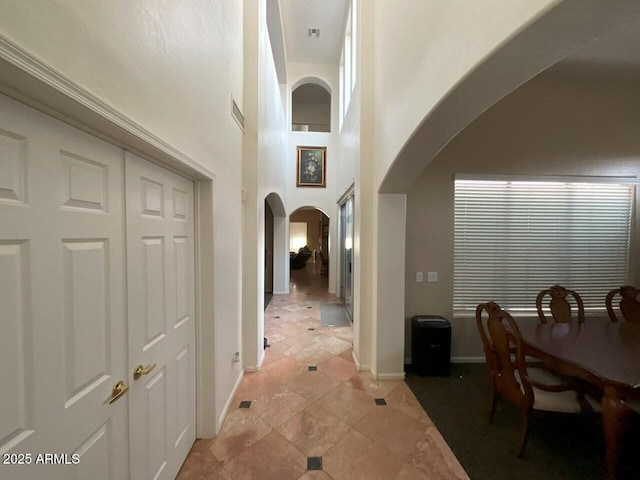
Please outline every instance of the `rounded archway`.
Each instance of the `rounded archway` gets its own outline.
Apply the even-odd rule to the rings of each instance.
[[[325,281],[328,281],[329,239],[329,232],[330,218],[325,212],[314,206],[303,206],[292,212],[289,216],[289,241],[290,263],[290,273],[297,270],[304,270],[312,274],[318,274],[325,277]]]
[[[293,131],[324,132],[331,132],[331,89],[327,83],[317,78],[306,78],[295,83],[292,88],[291,97],[291,127]]]
[[[265,197],[264,203],[264,277],[265,309],[274,294],[284,294],[288,292],[287,266],[288,259],[287,250],[288,246],[287,235],[287,228],[288,224],[285,207],[279,194],[273,192]]]
[[[621,26],[637,24],[640,17],[640,6],[635,2],[617,2],[614,9],[610,4],[599,2],[571,2],[563,1],[555,4],[487,55],[473,68],[457,81],[437,103],[414,102],[410,109],[421,112],[419,123],[410,125],[412,131],[393,129],[395,139],[402,139],[402,144],[383,161],[390,163],[379,188],[379,193],[406,193],[428,164],[449,142],[474,120],[493,105],[535,76]],[[422,82],[414,82],[416,89],[424,89]],[[382,129],[391,127],[382,119]],[[417,94],[409,90],[406,95]],[[394,116],[386,121],[391,122]]]

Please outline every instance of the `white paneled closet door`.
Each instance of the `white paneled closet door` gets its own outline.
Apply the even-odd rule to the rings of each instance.
[[[127,391],[112,403],[105,403],[117,382],[129,383],[125,307],[123,154],[122,150],[8,98],[0,95],[0,366],[0,479],[129,479],[127,415]]]
[[[194,263],[194,200],[193,182],[126,152],[125,156],[126,192],[127,255],[129,338],[129,365],[131,372],[138,371],[131,381],[129,422],[130,426],[131,458],[131,479],[174,479],[195,440],[195,322]]]

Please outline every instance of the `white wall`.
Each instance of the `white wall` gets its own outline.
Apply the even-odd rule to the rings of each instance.
[[[241,295],[241,205],[240,201],[242,146],[242,133],[230,115],[231,95],[243,109],[242,3],[219,0],[192,3],[166,2],[160,7],[156,2],[90,1],[61,0],[54,2],[26,2],[7,0],[2,2],[0,33],[63,75],[98,97],[111,107],[215,173],[214,210],[215,223],[214,246],[215,318],[204,318],[202,322],[216,322],[215,368],[216,396],[208,399],[204,407],[219,417],[241,372],[240,367],[231,363],[232,353],[240,349]]]
[[[305,206],[313,206],[323,211],[330,219],[330,237],[329,292],[335,293],[337,273],[337,253],[333,250],[337,244],[338,210],[336,202],[338,198],[337,189],[337,174],[340,162],[340,155],[338,145],[338,88],[338,65],[288,63],[288,76],[288,116],[289,120],[288,149],[285,157],[287,164],[286,170],[287,196],[286,210],[289,214],[298,208]],[[291,87],[300,80],[309,77],[319,78],[331,88],[331,113],[332,121],[331,132],[296,132],[290,131],[291,108]],[[296,187],[296,168],[297,146],[326,146],[326,188],[308,187]]]
[[[406,280],[406,317],[419,314],[443,315],[453,322],[452,356],[457,357],[484,356],[474,320],[467,318],[453,318],[454,216],[454,173],[557,175],[582,175],[609,176],[640,175],[640,118],[637,114],[640,108],[640,93],[635,82],[622,82],[552,78],[541,76],[522,87],[491,108],[456,137],[430,164],[408,194],[407,209]],[[632,233],[630,282],[637,285],[640,281],[640,220],[636,202],[635,229]],[[415,283],[415,271],[438,271],[438,283]],[[405,356],[411,358],[409,338]]]
[[[372,74],[375,79],[376,183],[380,181],[405,142],[423,119],[447,93],[457,83],[492,51],[533,18],[558,1],[556,0],[484,0],[480,2],[423,0],[406,2],[376,2],[374,7],[375,23],[375,68]]]
[[[280,91],[266,23],[266,1],[246,0],[244,12],[245,40],[244,50],[245,68],[244,76],[245,110],[245,131],[243,161],[243,187],[246,199],[243,205],[243,240],[244,244],[243,265],[243,362],[245,369],[253,372],[259,368],[264,357],[263,339],[264,333],[264,208],[266,196],[276,194],[284,205],[287,195],[285,184],[286,155],[285,116],[280,95]],[[288,263],[288,242],[281,217],[274,217],[274,234],[277,238],[274,244],[274,292],[281,292],[289,287],[283,284]],[[276,208],[274,214],[279,215]]]

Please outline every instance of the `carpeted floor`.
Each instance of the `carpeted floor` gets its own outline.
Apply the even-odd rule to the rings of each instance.
[[[568,415],[548,413],[533,418],[529,432],[529,441],[523,458],[516,458],[516,451],[520,436],[520,415],[510,404],[499,400],[492,424],[487,424],[488,400],[488,373],[484,364],[452,364],[451,377],[419,377],[408,369],[406,381],[412,391],[435,424],[472,480],[537,480],[542,479],[565,480],[603,480],[606,476],[603,434],[599,416]],[[640,479],[640,416],[634,415],[631,432],[626,437],[625,453],[623,451],[621,479]]]

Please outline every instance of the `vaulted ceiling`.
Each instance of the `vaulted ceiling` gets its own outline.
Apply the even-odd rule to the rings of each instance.
[[[349,0],[280,0],[280,7],[288,62],[330,64],[338,65],[340,58],[349,5]],[[319,29],[319,36],[309,35],[309,28]]]

